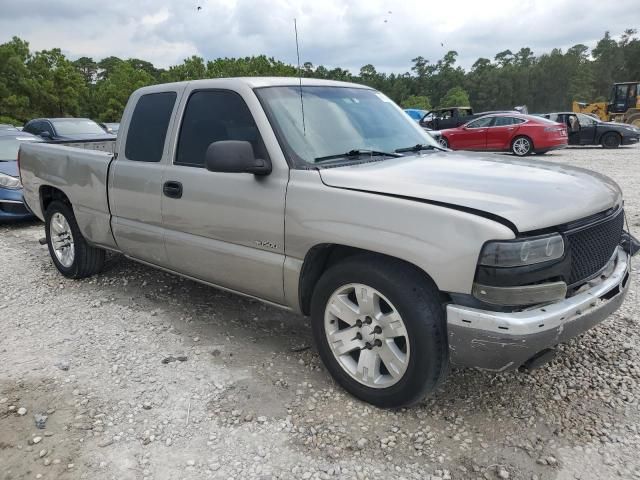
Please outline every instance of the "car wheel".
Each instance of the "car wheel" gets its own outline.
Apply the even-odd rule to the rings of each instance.
[[[437,141],[440,145],[441,146],[445,148],[449,148],[449,143],[446,137],[442,136],[440,136],[437,140]]]
[[[362,255],[350,258],[329,268],[321,277],[314,291],[311,308],[313,334],[320,356],[329,371],[340,385],[356,397],[379,407],[397,407],[410,405],[420,401],[444,380],[448,366],[448,351],[445,316],[436,285],[416,268],[387,257]]]
[[[601,145],[602,143],[603,148],[610,149],[614,149],[619,147],[621,142],[621,138],[619,134],[610,132],[604,135],[601,140]]]
[[[525,136],[520,136],[515,138],[512,142],[511,147],[511,151],[514,155],[519,156],[525,156],[530,154],[533,150],[533,145],[531,139]]]
[[[101,271],[105,260],[105,254],[104,250],[90,246],[86,241],[81,233],[72,210],[69,205],[60,201],[52,201],[45,213],[45,233],[50,255],[56,268],[66,277],[76,279],[91,276]]]

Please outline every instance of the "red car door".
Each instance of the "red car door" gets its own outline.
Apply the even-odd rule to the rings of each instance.
[[[468,150],[485,150],[487,143],[487,136],[488,126],[493,122],[493,117],[483,117],[472,121],[456,129],[454,134],[452,134],[448,140],[451,148],[453,149]]]
[[[511,145],[511,141],[518,127],[518,123],[520,123],[520,119],[512,117],[502,116],[496,117],[492,126],[487,129],[487,150],[509,150]]]

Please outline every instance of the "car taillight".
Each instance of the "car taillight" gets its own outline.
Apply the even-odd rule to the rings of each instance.
[[[566,136],[566,129],[562,127],[545,127],[544,130],[546,132],[558,132],[560,135],[565,136]]]

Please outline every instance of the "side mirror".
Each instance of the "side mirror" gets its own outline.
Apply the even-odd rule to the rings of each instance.
[[[50,139],[52,137],[50,132],[49,132],[45,130],[45,131],[40,132],[39,136],[42,138],[46,139]]]
[[[272,167],[270,160],[256,158],[251,143],[247,141],[227,140],[211,143],[207,149],[205,155],[205,165],[206,169],[213,172],[236,173],[251,173],[255,175],[267,175],[271,173]]]

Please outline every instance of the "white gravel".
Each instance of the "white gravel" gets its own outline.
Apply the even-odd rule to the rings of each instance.
[[[46,248],[36,242],[43,233],[40,223],[0,226],[0,366],[0,479],[312,479],[613,479],[640,479],[640,347],[638,291],[639,268],[634,265],[632,289],[623,307],[596,329],[560,348],[560,356],[551,364],[530,374],[491,374],[455,369],[441,391],[418,407],[394,411],[379,410],[351,398],[332,382],[312,348],[308,321],[291,314],[159,272],[114,256],[103,274],[81,282],[64,279],[52,267]],[[628,219],[636,236],[640,236],[640,147],[609,151],[598,148],[570,149],[545,155],[546,160],[587,167],[615,178],[625,191]]]

